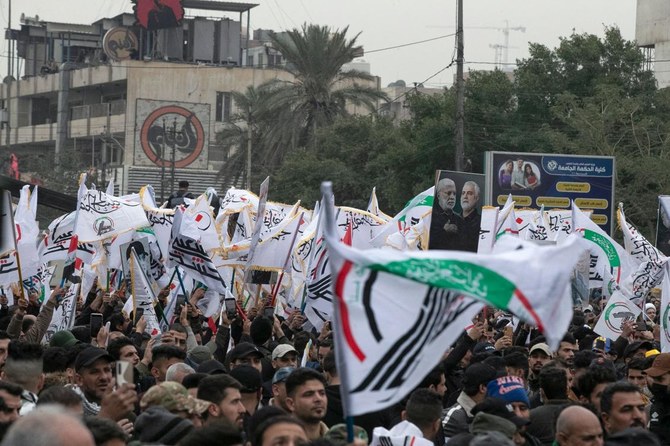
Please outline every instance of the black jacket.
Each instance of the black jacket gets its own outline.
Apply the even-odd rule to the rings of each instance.
[[[322,421],[330,428],[336,424],[345,423],[344,419],[343,410],[340,393],[340,385],[330,385],[326,387],[326,394],[328,399],[326,416]],[[354,417],[354,424],[361,427],[367,431],[368,438],[372,439],[372,432],[375,427],[383,427],[389,430],[392,426],[391,417],[389,410],[382,410]]]

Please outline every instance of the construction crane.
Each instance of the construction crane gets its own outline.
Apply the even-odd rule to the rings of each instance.
[[[507,65],[509,61],[509,50],[511,47],[509,46],[510,32],[515,31],[525,33],[527,28],[523,26],[510,26],[508,20],[505,20],[505,27],[485,26],[473,26],[465,27],[465,29],[487,29],[501,31],[504,37],[504,44],[493,44],[488,45],[495,50],[495,61],[497,66],[499,67]],[[428,25],[427,28],[438,28],[447,29],[454,28],[454,26],[450,26]]]

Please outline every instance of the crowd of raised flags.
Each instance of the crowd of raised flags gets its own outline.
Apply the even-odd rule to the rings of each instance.
[[[339,368],[342,372],[344,401],[349,415],[358,415],[396,403],[418,384],[484,305],[500,308],[541,329],[550,347],[556,349],[572,318],[571,282],[586,258],[589,288],[600,287],[611,305],[622,301],[636,318],[650,289],[669,282],[667,259],[627,221],[622,208],[617,212],[625,247],[618,244],[573,203],[572,210],[517,210],[511,197],[503,207],[483,207],[479,252],[426,251],[435,188],[419,193],[393,218],[380,211],[374,189],[366,211],[340,206],[326,187],[323,201],[310,210],[298,204],[268,202],[269,188],[266,182],[259,197],[249,191],[231,188],[219,199],[213,190],[171,210],[157,205],[151,185],[122,198],[113,195],[113,185],[105,191],[86,186],[85,178],[80,179],[76,210],[51,222],[42,234],[36,220],[37,188],[24,187],[14,210],[4,198],[0,252],[0,290],[10,298],[36,290],[46,303],[53,282],[69,288],[54,315],[44,343],[53,333],[73,327],[76,302],[88,294],[95,280],[110,292],[128,282],[131,296],[124,309],[129,313],[143,307],[149,334],[159,334],[174,316],[174,302],[178,294],[187,294],[200,285],[208,291],[198,305],[204,315],[214,321],[220,317],[226,297],[238,300],[240,312],[252,307],[261,296],[268,296],[278,316],[301,310],[317,332],[326,321],[333,320]],[[613,340],[621,333],[621,326],[602,315],[594,331]],[[167,306],[158,315],[154,310],[157,292],[168,285],[171,291]],[[252,270],[275,273],[273,284],[254,284],[250,280]],[[663,351],[670,351],[669,322],[661,317]],[[670,286],[664,286],[662,309],[670,305]],[[54,266],[63,261],[62,272]]]

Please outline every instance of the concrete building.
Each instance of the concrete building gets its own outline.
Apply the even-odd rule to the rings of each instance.
[[[670,3],[666,0],[637,0],[636,23],[636,31],[635,38],[638,46],[642,48],[646,55],[648,66],[653,69],[659,88],[664,88],[670,86]]]
[[[404,81],[393,82],[390,86],[381,89],[390,97],[390,102],[385,104],[381,105],[380,114],[391,118],[395,124],[399,124],[403,121],[408,120],[412,117],[407,102],[411,94],[433,95],[442,94],[445,90],[441,88],[409,87],[404,85]]]
[[[227,155],[216,139],[216,134],[235,111],[232,93],[277,78],[288,79],[290,75],[284,71],[268,67],[244,67],[243,53],[250,40],[241,27],[242,13],[248,14],[255,5],[212,1],[183,0],[192,7],[240,12],[240,20],[224,19],[185,18],[179,27],[147,31],[136,26],[134,15],[124,14],[87,25],[48,22],[23,16],[20,30],[16,34],[17,54],[25,70],[19,81],[8,77],[0,86],[0,152],[5,159],[13,152],[21,157],[27,154],[61,154],[72,150],[83,159],[88,160],[100,179],[114,178],[121,192],[136,191],[141,185],[152,183],[159,196],[163,178],[165,196],[174,190],[172,168],[174,164],[174,182],[188,178],[195,193],[216,184],[217,174]]]

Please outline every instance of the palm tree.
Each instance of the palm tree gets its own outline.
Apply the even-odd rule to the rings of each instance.
[[[282,35],[275,35],[271,37],[274,48],[280,52],[286,61],[284,69],[293,75],[294,80],[274,80],[267,83],[269,97],[266,103],[271,114],[276,121],[268,133],[286,148],[316,146],[315,133],[318,128],[329,125],[338,117],[348,115],[346,108],[347,104],[362,105],[372,112],[376,109],[380,100],[388,100],[387,96],[372,84],[375,77],[363,72],[355,70],[342,71],[343,65],[353,60],[359,50],[356,41],[360,33],[350,40],[346,38],[347,29],[331,31],[328,26],[303,25],[301,30],[294,29]]]
[[[376,109],[380,100],[388,100],[387,95],[372,85],[376,77],[356,70],[342,71],[343,65],[353,60],[358,50],[356,43],[357,36],[350,40],[346,38],[347,29],[331,32],[330,28],[313,25],[303,25],[301,30],[296,29],[272,37],[273,47],[282,53],[286,63],[284,69],[292,74],[293,80],[287,81],[275,79],[256,87],[250,85],[244,93],[233,92],[232,97],[237,111],[217,136],[219,143],[229,150],[229,156],[219,174],[223,179],[223,186],[256,184],[254,179],[264,177],[280,166],[286,154],[298,147],[316,147],[316,129],[331,125],[336,118],[349,115],[346,108],[347,104],[362,105],[372,112]],[[253,178],[249,178],[248,168],[253,162]]]

